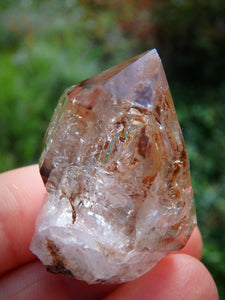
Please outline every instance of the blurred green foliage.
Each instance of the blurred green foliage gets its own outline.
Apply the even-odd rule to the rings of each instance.
[[[163,60],[186,143],[191,162],[192,180],[194,186],[199,225],[203,235],[204,243],[203,261],[213,275],[219,289],[221,299],[225,299],[225,234],[225,204],[224,200],[225,184],[225,58],[225,0],[182,0],[138,1],[68,0],[64,1],[50,0],[46,1],[24,0],[11,1],[1,0],[0,5],[0,165],[0,172],[20,166],[37,162],[39,154],[41,141],[59,97],[65,88],[97,73],[102,70],[153,47],[157,47]]]

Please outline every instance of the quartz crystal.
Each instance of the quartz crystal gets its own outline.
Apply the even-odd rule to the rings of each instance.
[[[196,223],[196,219],[190,175],[188,158],[175,110],[161,61],[157,51],[153,49],[67,89],[61,97],[45,137],[43,152],[40,159],[40,172],[47,189],[47,195],[37,219],[35,232],[31,245],[31,249],[52,273],[63,273],[91,283],[118,283],[132,280],[147,272],[162,258],[169,253],[180,249],[185,245]]]

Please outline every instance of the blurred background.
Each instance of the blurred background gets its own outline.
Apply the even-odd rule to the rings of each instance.
[[[0,172],[38,162],[41,142],[58,100],[65,88],[144,51],[156,47],[163,61],[185,140],[191,163],[192,181],[195,193],[199,227],[203,235],[204,243],[203,261],[212,274],[218,286],[221,299],[225,299],[225,156],[225,0],[137,0],[64,0],[38,0],[0,0]]]

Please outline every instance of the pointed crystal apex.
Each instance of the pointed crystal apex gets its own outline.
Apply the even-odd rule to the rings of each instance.
[[[167,81],[162,66],[161,60],[156,49],[153,49],[128,60],[97,75],[78,84],[67,90],[68,97],[71,99],[75,98],[81,89],[90,89],[98,86],[107,92],[117,97],[135,102],[136,100],[140,104],[147,105],[151,102],[152,94],[157,86],[165,89],[168,88]]]
[[[137,278],[149,270],[166,254],[184,247],[196,223],[196,219],[190,175],[188,158],[175,110],[161,61],[156,49],[144,53],[104,72],[67,89],[61,97],[45,137],[45,145],[40,161],[40,171],[48,192],[47,200],[39,214],[35,234],[30,248],[53,273],[59,272],[71,275],[91,283],[105,282],[112,283],[124,282]]]

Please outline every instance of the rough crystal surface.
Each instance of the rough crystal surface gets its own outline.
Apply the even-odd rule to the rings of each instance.
[[[31,244],[31,249],[52,273],[63,273],[91,283],[107,282],[115,283],[133,280],[148,271],[163,257],[170,252],[182,248],[187,241],[196,223],[188,158],[175,110],[161,61],[156,50],[151,50],[65,90],[59,102],[45,138],[45,145],[40,160],[40,172],[48,192],[45,201],[37,219],[36,231]]]

